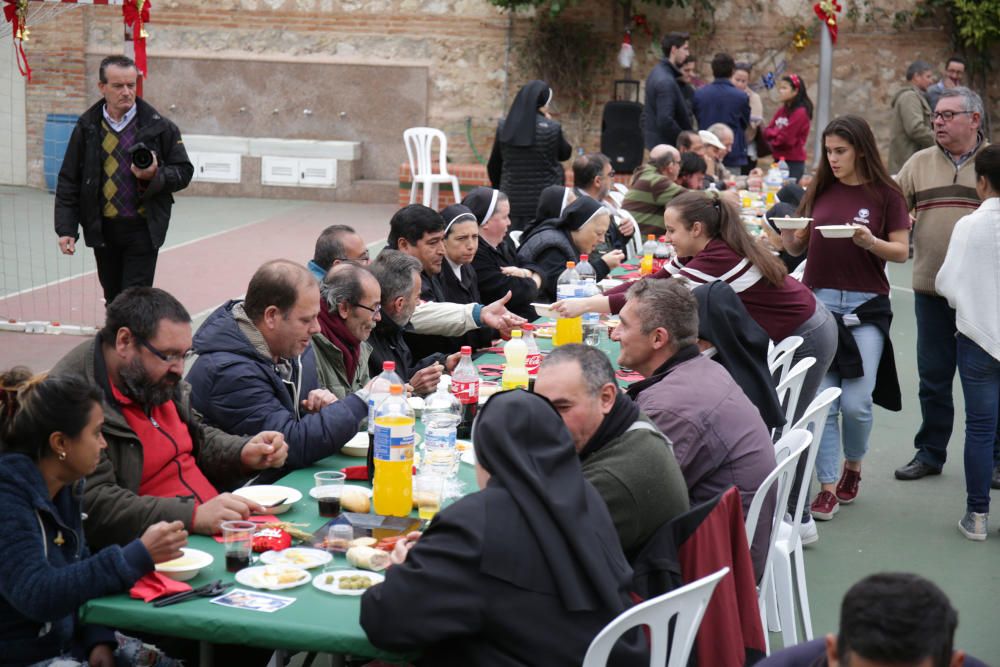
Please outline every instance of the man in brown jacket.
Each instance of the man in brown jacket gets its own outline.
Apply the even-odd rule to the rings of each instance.
[[[185,360],[191,356],[192,333],[189,313],[175,298],[161,289],[138,286],[124,291],[108,308],[105,326],[94,339],[79,345],[56,364],[51,373],[80,375],[102,390],[105,421],[101,429],[107,444],[95,472],[87,478],[84,499],[86,537],[92,549],[129,542],[155,522],[181,520],[190,533],[216,534],[222,521],[248,518],[251,512],[263,509],[255,503],[218,490],[234,488],[246,482],[254,471],[283,466],[288,450],[281,433],[263,431],[252,438],[233,436],[203,424],[200,416],[190,406],[190,386],[181,379]]]
[[[934,145],[934,135],[931,125],[931,109],[924,93],[933,81],[933,69],[930,64],[919,60],[912,63],[907,69],[906,75],[908,83],[894,95],[891,105],[893,112],[888,166],[891,174],[897,174],[907,160],[918,151]]]

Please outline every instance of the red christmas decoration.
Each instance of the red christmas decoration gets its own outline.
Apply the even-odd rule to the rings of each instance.
[[[132,35],[135,53],[135,63],[140,75],[144,78],[148,76],[147,66],[146,43],[147,33],[144,28],[144,24],[149,22],[150,14],[151,0],[125,0],[123,7],[123,13],[124,23],[132,28]]]
[[[843,9],[837,0],[822,0],[813,6],[815,12],[819,19],[825,23],[829,31],[833,45],[836,44],[838,31],[837,14]]]
[[[4,0],[4,16],[6,21],[12,24],[12,37],[14,41],[17,62],[20,73],[31,81],[31,72],[22,43],[28,40],[29,31],[27,25],[28,0]]]

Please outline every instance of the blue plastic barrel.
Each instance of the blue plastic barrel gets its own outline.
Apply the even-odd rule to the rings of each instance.
[[[71,114],[47,114],[44,135],[44,174],[47,187],[50,192],[55,192],[59,173],[67,147],[75,125],[79,117]]]

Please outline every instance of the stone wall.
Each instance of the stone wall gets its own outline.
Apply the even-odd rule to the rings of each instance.
[[[458,164],[487,159],[497,121],[519,86],[535,75],[522,69],[519,49],[535,18],[528,12],[511,17],[482,0],[217,0],[165,0],[153,6],[148,53],[157,60],[174,57],[254,61],[288,61],[326,64],[389,65],[427,69],[427,108],[419,121],[444,129],[449,139],[449,157]],[[58,21],[35,26],[28,49],[35,76],[27,91],[30,183],[42,184],[42,135],[46,113],[78,113],[97,98],[96,84],[87,74],[85,57],[122,51],[120,8],[82,7],[62,15]],[[710,79],[708,61],[718,49],[760,64],[759,76],[783,60],[805,79],[815,100],[819,48],[817,38],[800,52],[789,44],[795,25],[819,26],[807,1],[717,0],[713,17],[693,16],[692,11],[637,5],[657,30],[692,30],[692,50],[701,57],[702,78]],[[881,25],[843,21],[835,56],[833,114],[856,112],[869,118],[883,147],[888,143],[888,101],[903,81],[906,65],[918,57],[941,65],[948,54],[947,37],[943,30],[896,31],[883,20]],[[613,55],[621,39],[623,18],[620,4],[609,0],[585,0],[563,15],[566,20],[586,20],[603,33]],[[354,130],[385,141],[379,126],[379,110],[393,105],[393,89],[374,76],[367,85],[341,93],[366,103],[370,112]],[[572,143],[591,151],[599,146],[599,106],[588,119],[590,131],[581,131],[578,119],[568,113],[573,101],[561,99],[557,89],[555,105]],[[208,101],[225,98],[226,79],[192,88],[188,81],[155,79],[167,73],[151,70],[151,83]],[[399,163],[406,160],[400,136],[398,157],[388,161],[380,151],[377,164],[361,164],[361,178],[395,181]],[[655,42],[640,31],[634,36],[638,58],[632,73],[641,80],[660,56]],[[612,61],[597,82],[599,99],[611,97],[613,79],[623,77],[623,70]],[[697,22],[713,18],[711,34],[699,33]],[[909,5],[904,0],[888,0],[884,8],[889,11]],[[341,139],[334,129],[324,128],[318,139]],[[302,87],[321,89],[326,81],[301,80]],[[770,117],[777,105],[765,95],[765,116]],[[996,109],[1000,91],[994,83],[989,107]]]

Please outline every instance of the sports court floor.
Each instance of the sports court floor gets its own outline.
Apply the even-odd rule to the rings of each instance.
[[[986,543],[969,543],[955,528],[964,508],[962,392],[956,378],[956,430],[949,447],[952,457],[941,476],[906,483],[893,480],[892,470],[911,459],[913,435],[920,423],[915,355],[915,328],[909,264],[890,268],[895,313],[892,334],[903,393],[904,411],[894,414],[876,407],[874,428],[858,501],[842,509],[833,521],[819,524],[821,541],[805,550],[814,628],[818,635],[835,631],[840,600],[850,585],[867,574],[888,570],[911,570],[934,580],[947,592],[960,614],[957,646],[1000,666],[1000,634],[994,627],[1000,592],[1000,519]],[[166,246],[161,250],[156,284],[178,296],[196,319],[195,325],[224,300],[242,295],[253,271],[265,260],[281,257],[307,262],[318,232],[331,223],[354,225],[370,244],[384,241],[393,206],[177,196]],[[0,319],[50,316],[66,323],[100,324],[101,308],[91,252],[81,246],[75,259],[59,256],[52,224],[52,195],[35,189],[0,187]],[[0,332],[0,369],[20,363],[42,371],[84,339],[78,336]]]

